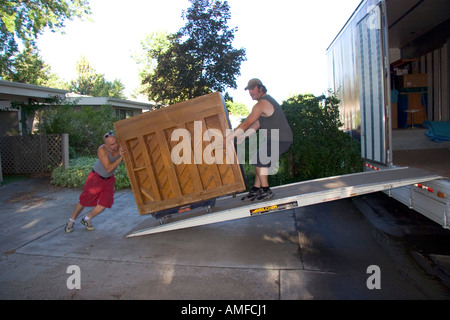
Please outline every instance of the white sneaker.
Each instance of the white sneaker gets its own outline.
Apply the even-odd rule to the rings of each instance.
[[[84,216],[81,220],[81,223],[86,226],[86,229],[90,231],[93,231],[95,229],[92,224],[91,219],[89,219],[85,220]]]
[[[74,224],[74,221],[69,219],[65,226],[65,232],[67,233],[71,233],[73,231],[74,227],[73,228]]]

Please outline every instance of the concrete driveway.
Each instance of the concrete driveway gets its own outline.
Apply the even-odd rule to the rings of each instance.
[[[353,205],[351,200],[344,200],[243,219],[182,230],[131,238],[126,237],[130,232],[160,224],[150,216],[139,216],[132,191],[117,191],[114,206],[92,220],[96,231],[87,231],[77,219],[74,232],[65,234],[64,226],[78,200],[80,190],[58,188],[50,185],[47,176],[20,181],[0,187],[1,212],[0,217],[0,299],[163,299],[204,299],[208,300],[231,299],[265,299],[269,300],[322,299],[448,299],[448,294],[432,278],[425,275],[421,288],[411,282],[386,251],[373,237],[373,227]],[[367,284],[369,279],[368,266],[378,266],[381,271],[381,289],[369,289]],[[77,266],[80,288],[69,288],[68,283],[74,273],[68,266]]]

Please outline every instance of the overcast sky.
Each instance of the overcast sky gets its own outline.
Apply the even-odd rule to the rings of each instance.
[[[267,88],[270,94],[281,103],[293,94],[309,92],[317,95],[327,90],[327,76],[326,49],[359,4],[361,0],[256,0],[229,0],[232,18],[228,23],[229,28],[238,27],[233,44],[235,48],[245,48],[247,60],[241,64],[241,75],[237,80],[238,90],[228,90],[235,101],[244,103],[250,108],[254,103],[244,89],[250,78],[260,78]],[[160,30],[164,30],[174,34],[187,23],[181,17],[181,12],[191,6],[189,0],[169,0],[165,1],[145,0],[89,0],[93,15],[87,20],[68,21],[64,30],[65,34],[46,32],[38,38],[38,47],[43,58],[59,76],[68,81],[76,78],[75,64],[83,54],[99,74],[103,73],[109,82],[119,78],[126,87],[125,94],[129,95],[138,85],[138,67],[131,55],[140,48],[140,41],[149,33]]]

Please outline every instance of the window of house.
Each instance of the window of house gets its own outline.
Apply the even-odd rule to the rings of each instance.
[[[120,120],[126,119],[133,116],[133,112],[132,110],[120,109],[116,109],[116,116],[118,116]]]

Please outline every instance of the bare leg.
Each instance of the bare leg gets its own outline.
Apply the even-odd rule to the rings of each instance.
[[[92,211],[87,214],[87,217],[90,219],[94,218],[96,216],[102,212],[104,211],[105,207],[101,206],[102,205],[97,205]]]
[[[87,214],[87,217],[91,219],[92,218],[93,218],[99,214],[104,211],[105,207],[98,205],[92,210],[92,211]],[[80,203],[77,203],[72,214],[71,219],[74,220],[77,218],[84,208]]]
[[[74,220],[76,219],[83,209],[84,207],[79,203],[77,203],[72,214],[71,219]]]
[[[261,183],[258,172],[259,171],[257,167],[255,171],[255,176],[254,187],[259,188],[261,187]]]
[[[255,187],[267,187],[269,186],[268,179],[268,168],[262,167],[255,167],[256,169],[255,183]]]

